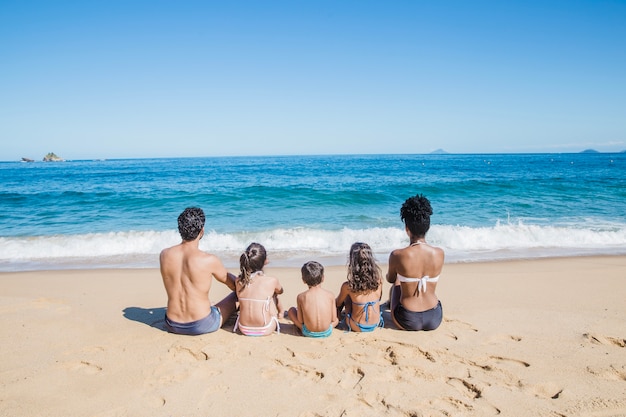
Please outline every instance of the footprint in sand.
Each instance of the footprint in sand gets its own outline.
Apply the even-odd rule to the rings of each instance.
[[[289,348],[285,348],[287,353],[290,358],[294,358],[297,356],[301,358],[311,359],[315,359],[315,360],[323,358],[323,354],[319,352],[303,351],[299,351],[296,356],[296,352]]]
[[[490,358],[499,362],[507,362],[516,364],[520,365],[524,367],[530,367],[530,363],[521,360],[499,356],[490,356]]]
[[[365,375],[364,371],[359,367],[353,367],[342,372],[342,376],[337,383],[341,387],[345,389],[353,389],[357,387],[363,379]]]
[[[475,410],[473,405],[459,399],[452,397],[444,397],[433,400],[429,401],[429,404],[433,410],[440,410],[446,415],[456,415],[460,413],[467,413]]]
[[[85,360],[75,363],[69,365],[69,369],[72,371],[77,371],[86,373],[91,375],[96,374],[103,370],[101,366]]]
[[[602,378],[609,380],[619,380],[626,381],[626,366],[622,367],[622,370],[616,369],[612,364],[609,369],[595,369],[589,366],[587,367],[587,371],[593,375]]]
[[[145,399],[145,403],[148,407],[153,408],[159,408],[163,407],[166,403],[166,402],[165,398],[161,397],[153,396],[151,396]]]
[[[545,383],[536,385],[528,388],[527,391],[534,395],[538,397],[550,399],[558,399],[561,395],[564,389],[555,383],[551,382],[547,382]]]
[[[174,346],[167,351],[173,358],[177,360],[190,361],[205,361],[209,359],[209,356],[203,351],[195,351],[190,348],[182,346]]]
[[[460,325],[464,327],[469,328],[469,330],[476,332],[479,330],[469,323],[465,322],[455,319],[443,318],[444,323],[448,323],[454,325]]]
[[[475,385],[464,379],[453,377],[452,378],[448,378],[447,383],[452,386],[456,388],[458,391],[467,396],[471,399],[479,399],[482,395],[482,390]]]
[[[522,341],[522,337],[516,335],[506,334],[497,334],[490,337],[484,341],[484,344],[494,344],[507,343],[512,341],[517,342],[518,342]]]
[[[396,353],[393,347],[389,346],[386,350],[386,354],[385,358],[388,360],[391,365],[398,365],[398,358]]]
[[[304,376],[314,380],[322,380],[325,376],[323,372],[319,371],[314,368],[299,364],[295,364],[286,363],[279,359],[275,359],[274,362],[275,366],[263,369],[261,372],[263,378],[272,380],[281,379],[285,377],[291,377],[294,373],[298,376]],[[284,375],[287,370],[291,375]]]
[[[626,347],[626,339],[620,338],[616,338],[585,333],[583,336],[584,338],[592,343],[602,345],[622,347],[622,348]]]
[[[473,402],[469,403],[453,397],[444,397],[429,401],[431,412],[425,415],[444,415],[448,416],[467,415],[479,415],[483,416],[492,415],[500,415],[501,411],[492,405],[485,402]],[[422,415],[423,414],[406,414],[412,416]]]

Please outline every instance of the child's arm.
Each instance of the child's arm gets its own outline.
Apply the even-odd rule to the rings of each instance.
[[[331,305],[332,323],[331,321],[332,327],[334,327],[339,323],[337,311],[337,308],[333,308],[332,307],[335,300],[335,298],[333,294],[329,291],[328,294],[329,294],[329,298]],[[336,307],[336,303],[335,306]]]
[[[349,289],[348,282],[344,282],[341,287],[340,292],[335,301],[336,308],[337,310],[337,314],[339,314],[342,310],[344,306],[345,301],[349,294]]]
[[[300,295],[297,298],[297,319],[299,323],[299,328],[302,329],[304,322],[304,306],[302,301],[304,296]]]
[[[283,293],[283,288],[279,281],[275,277],[270,278],[274,281],[274,292],[273,296],[274,302],[276,306],[277,312],[277,318],[282,318],[284,315],[284,310],[281,301],[278,296],[279,295]]]
[[[276,284],[274,292],[275,295],[279,295],[283,293],[284,290],[282,286],[278,280],[279,279],[275,279],[276,283]]]

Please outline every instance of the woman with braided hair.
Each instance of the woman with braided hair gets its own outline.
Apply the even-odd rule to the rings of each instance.
[[[419,194],[407,199],[403,204],[400,211],[401,218],[405,224],[405,229],[409,239],[409,243],[407,247],[395,250],[390,254],[386,279],[392,286],[390,298],[391,317],[396,325],[402,330],[434,330],[441,324],[443,315],[441,303],[436,296],[435,292],[444,261],[444,251],[440,248],[429,245],[426,241],[425,236],[430,227],[430,218],[432,210],[429,200],[424,195]]]
[[[249,336],[263,336],[268,335],[275,331],[280,332],[279,317],[282,312],[282,308],[278,299],[278,295],[283,293],[283,288],[276,278],[265,275],[263,269],[267,262],[267,256],[265,248],[260,243],[251,243],[240,257],[240,273],[235,282],[236,291],[239,302],[239,313],[233,331],[239,330],[242,334]]]
[[[383,319],[380,308],[380,301],[382,294],[382,273],[376,263],[370,246],[365,243],[358,242],[353,244],[350,250],[347,281],[342,284],[336,303],[339,316],[345,307],[345,321],[349,330],[361,332],[371,332],[377,327],[384,325]]]

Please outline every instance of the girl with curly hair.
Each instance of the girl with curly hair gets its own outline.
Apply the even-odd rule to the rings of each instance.
[[[350,330],[361,332],[371,332],[377,327],[382,327],[384,324],[380,307],[380,301],[382,294],[382,273],[376,263],[371,249],[368,244],[358,242],[353,244],[350,250],[347,281],[342,284],[336,303],[339,316],[345,307],[345,322]]]
[[[405,330],[435,330],[442,321],[443,316],[441,303],[436,296],[435,292],[444,261],[444,251],[440,248],[429,245],[425,237],[430,227],[431,205],[428,199],[419,194],[407,199],[403,204],[400,211],[400,215],[405,225],[405,229],[409,239],[409,246],[395,250],[390,254],[386,279],[392,286],[390,298],[391,317],[398,328]]]

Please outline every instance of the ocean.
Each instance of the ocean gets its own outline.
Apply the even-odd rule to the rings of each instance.
[[[345,265],[349,247],[355,240],[370,243],[380,263],[385,263],[391,250],[409,243],[398,213],[403,200],[420,192],[429,198],[434,211],[427,240],[445,250],[447,263],[580,255],[626,254],[626,153],[581,153],[577,154],[351,155],[235,157],[92,160],[56,162],[0,162],[0,271],[118,267],[140,268],[157,267],[160,249],[179,243],[176,218],[186,206],[201,206],[207,215],[206,232],[200,248],[220,256],[227,267],[237,267],[239,255],[252,240],[264,244],[272,266],[299,266],[307,260],[317,260],[326,265]]]

